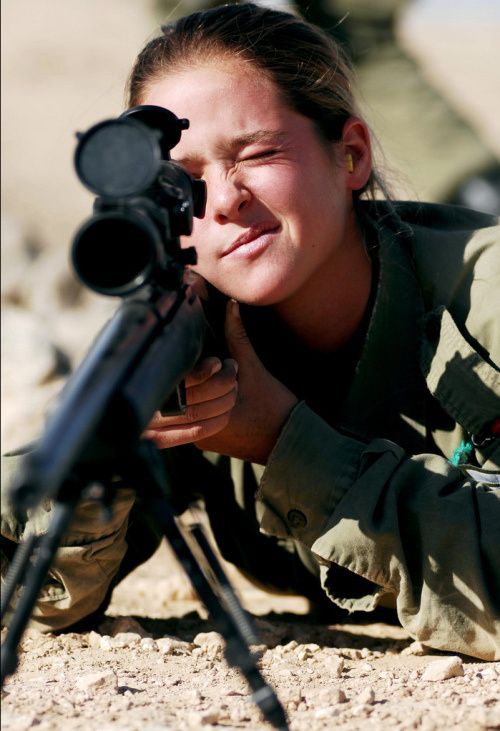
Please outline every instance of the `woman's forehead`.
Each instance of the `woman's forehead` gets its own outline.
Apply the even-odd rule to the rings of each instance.
[[[263,94],[267,98],[271,92],[279,96],[279,91],[273,82],[261,71],[252,64],[237,59],[230,62],[226,59],[212,59],[214,60],[198,63],[191,63],[183,67],[171,68],[164,74],[150,81],[144,96],[148,103],[153,103],[157,100],[164,101],[166,96],[170,96],[172,103],[179,102],[186,104],[202,96],[220,97],[226,101],[230,101],[233,93],[252,93],[257,92]]]
[[[207,143],[211,135],[226,136],[236,139],[255,136],[256,142],[261,133],[270,134],[280,132],[285,117],[291,112],[282,100],[281,94],[273,82],[261,74],[249,73],[248,65],[238,62],[232,67],[220,64],[205,64],[170,72],[150,85],[141,103],[165,106],[178,116],[188,118],[191,127],[184,133],[179,147],[184,147],[200,135],[206,135]]]

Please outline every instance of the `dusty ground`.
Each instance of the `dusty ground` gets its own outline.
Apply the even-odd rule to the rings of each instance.
[[[116,588],[106,621],[96,633],[45,636],[28,633],[22,644],[19,670],[4,686],[2,730],[17,731],[36,727],[37,731],[168,731],[199,729],[268,729],[251,699],[248,686],[238,671],[229,668],[224,659],[220,637],[209,633],[214,630],[202,606],[192,598],[190,588],[163,546],[151,560]],[[436,653],[421,655],[402,628],[381,624],[330,626],[308,622],[305,602],[298,598],[269,597],[231,574],[246,608],[255,614],[262,644],[256,649],[262,674],[275,689],[287,711],[292,731],[319,731],[325,729],[462,729],[466,731],[500,728],[500,663],[486,663],[458,657],[451,668],[458,676],[440,680],[426,680],[425,671],[435,663],[453,664],[448,654]]]
[[[76,226],[90,212],[90,197],[77,182],[72,167],[74,132],[120,111],[123,83],[134,54],[154,30],[149,0],[81,0],[34,3],[30,0],[2,4],[3,76],[3,193],[5,226],[11,225],[15,233],[3,237],[3,253],[4,329],[7,333],[2,380],[4,446],[14,447],[38,433],[42,397],[52,396],[53,343],[78,362],[105,315],[102,298],[91,308],[88,297],[80,301],[68,286],[67,247]],[[22,647],[19,672],[7,682],[2,703],[2,730],[13,731],[34,728],[38,731],[163,731],[201,728],[265,729],[242,677],[224,663],[220,642],[197,636],[213,630],[200,604],[196,601],[164,548],[116,589],[109,612],[110,618],[133,617],[135,621],[110,622],[97,634],[25,637]],[[329,729],[462,729],[466,731],[500,727],[500,664],[475,662],[462,658],[453,671],[464,674],[436,682],[423,678],[428,665],[448,658],[443,654],[419,655],[404,631],[387,625],[329,626],[308,623],[303,600],[268,597],[237,578],[245,607],[256,615],[262,642],[259,665],[286,707],[293,731]],[[498,153],[498,94],[494,94],[499,47],[495,25],[489,20],[473,43],[470,22],[458,30],[431,23],[406,33],[404,41],[439,87],[455,90],[457,104]],[[43,348],[33,341],[32,327],[45,336]],[[165,635],[179,639],[157,643]]]

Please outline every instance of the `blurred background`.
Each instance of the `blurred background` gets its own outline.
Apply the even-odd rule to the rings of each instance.
[[[79,362],[99,328],[117,307],[117,300],[91,294],[76,283],[68,264],[68,251],[74,231],[91,210],[92,197],[80,184],[72,167],[76,132],[123,110],[125,81],[135,56],[146,41],[157,34],[160,23],[209,4],[192,0],[8,0],[2,3],[2,451],[32,440],[41,428],[47,408],[70,369]],[[491,212],[500,212],[500,2],[494,0],[299,0],[292,6],[339,38],[352,56],[357,70],[362,107],[383,151],[382,165],[395,197],[460,203]],[[284,8],[291,7],[279,0],[273,4]]]

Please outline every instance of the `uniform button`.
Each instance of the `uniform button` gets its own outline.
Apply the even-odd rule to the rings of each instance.
[[[298,510],[294,509],[287,512],[287,520],[290,527],[295,528],[301,528],[305,527],[307,523],[307,519],[304,513]]]

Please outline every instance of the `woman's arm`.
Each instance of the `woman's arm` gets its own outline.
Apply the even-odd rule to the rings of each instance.
[[[426,454],[410,457],[394,443],[379,438],[366,445],[336,432],[302,402],[294,409],[272,453],[262,479],[258,497],[265,507],[260,530],[276,536],[291,536],[311,549],[321,564],[323,589],[335,603],[350,610],[374,608],[383,594],[395,595],[399,620],[411,635],[436,649],[449,650],[491,660],[500,658],[500,490],[487,482],[499,479],[500,445],[490,455],[489,464],[496,474],[478,483],[439,456]],[[363,578],[357,583],[355,594],[351,591],[353,574]]]

